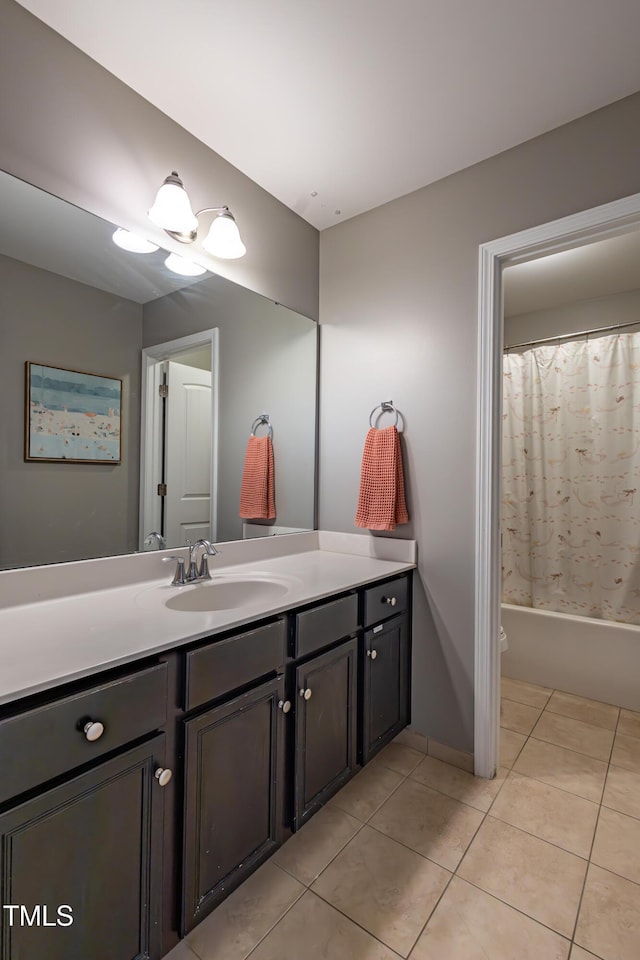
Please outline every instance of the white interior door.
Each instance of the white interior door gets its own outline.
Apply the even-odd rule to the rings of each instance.
[[[167,382],[168,386],[165,455],[167,492],[165,498],[165,535],[169,545],[184,544],[188,538],[193,542],[202,537],[209,539],[211,535],[211,515],[212,377],[211,372],[169,360],[167,364]]]

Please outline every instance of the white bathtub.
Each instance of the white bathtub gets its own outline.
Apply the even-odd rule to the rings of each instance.
[[[538,684],[624,707],[640,712],[640,626],[629,625],[506,604],[502,604],[502,622],[508,638],[508,649],[501,656],[502,672],[505,676]]]

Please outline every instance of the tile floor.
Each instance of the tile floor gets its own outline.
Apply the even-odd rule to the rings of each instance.
[[[640,956],[640,714],[529,684],[503,678],[501,768],[495,781],[484,781],[398,741],[390,745],[168,956],[167,960],[279,960],[285,956],[316,960],[511,960],[638,960]]]

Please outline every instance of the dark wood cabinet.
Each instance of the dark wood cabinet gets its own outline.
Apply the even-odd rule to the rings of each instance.
[[[284,697],[284,677],[279,677],[185,722],[185,761],[183,934],[191,929],[261,863],[281,843],[284,784],[284,736],[289,704]]]
[[[353,638],[326,653],[318,655],[295,669],[295,806],[294,825],[297,830],[353,773],[356,762],[357,707],[357,639]]]
[[[145,743],[45,791],[0,815],[2,904],[17,907],[2,910],[1,960],[68,960],[75,957],[96,960],[154,960],[161,955],[160,920],[162,889],[163,789],[154,774],[164,763],[165,738],[161,734]]]
[[[361,762],[365,763],[407,725],[409,717],[409,679],[410,627],[407,615],[403,613],[365,632],[363,650],[361,728]]]

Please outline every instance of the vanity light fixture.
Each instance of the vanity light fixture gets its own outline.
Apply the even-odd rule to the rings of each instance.
[[[113,242],[121,248],[129,252],[139,253],[144,254],[154,252],[159,249],[157,245],[129,231],[122,228],[117,228],[112,237]]]
[[[165,180],[158,192],[155,201],[148,214],[153,223],[160,227],[172,237],[183,243],[191,243],[196,241],[199,223],[198,217],[206,213],[215,213],[214,218],[208,233],[202,243],[205,250],[218,258],[233,259],[244,256],[246,249],[242,241],[234,218],[227,206],[208,207],[193,213],[189,199],[183,184],[175,170]]]

